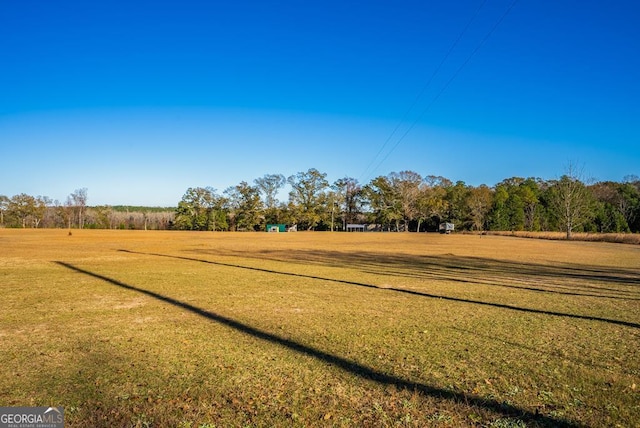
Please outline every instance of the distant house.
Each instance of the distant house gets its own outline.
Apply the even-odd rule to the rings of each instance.
[[[366,231],[366,225],[364,224],[347,224],[346,227],[346,231],[349,232],[358,231],[362,232]]]
[[[454,223],[444,222],[439,224],[439,232],[443,234],[449,234],[453,231],[454,231]]]

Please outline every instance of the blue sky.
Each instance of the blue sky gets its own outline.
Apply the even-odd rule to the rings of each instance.
[[[313,167],[328,174],[330,182],[348,175],[365,183],[376,176],[403,170],[439,175],[473,185],[496,183],[511,176],[557,178],[569,162],[579,163],[593,179],[621,181],[626,174],[640,175],[640,4],[636,1],[559,1],[505,0],[415,1],[235,1],[22,1],[0,0],[0,193],[9,196],[22,192],[62,200],[76,188],[88,187],[89,204],[176,205],[189,186],[212,186],[221,192],[227,187],[271,173],[290,175]]]

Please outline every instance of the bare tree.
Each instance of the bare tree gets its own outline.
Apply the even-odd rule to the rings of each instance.
[[[68,196],[63,206],[59,206],[60,210],[59,209],[60,214],[68,226],[69,234],[71,234],[71,229],[74,216],[74,203],[72,197]]]
[[[560,224],[566,232],[566,238],[571,240],[574,229],[584,224],[593,217],[593,196],[582,180],[583,176],[582,170],[578,171],[576,167],[573,163],[569,163],[564,174],[559,180],[555,181],[550,189],[550,203]]]
[[[267,174],[260,178],[254,180],[254,183],[260,192],[264,197],[264,204],[266,208],[272,209],[276,207],[278,203],[276,196],[278,192],[286,183],[286,178],[280,174]]]
[[[399,173],[392,172],[389,176],[390,183],[396,192],[404,224],[404,231],[409,232],[409,222],[419,216],[419,210],[420,188],[423,180],[420,174],[412,171],[402,171]]]
[[[260,178],[253,180],[256,187],[263,196],[265,211],[264,215],[266,223],[279,223],[281,220],[281,213],[278,207],[278,201],[276,197],[279,190],[286,184],[287,180],[284,175],[278,174],[267,174]]]
[[[77,213],[78,223],[78,228],[82,230],[84,223],[84,212],[86,205],[88,188],[80,188],[82,189],[77,189],[70,195],[71,201]]]

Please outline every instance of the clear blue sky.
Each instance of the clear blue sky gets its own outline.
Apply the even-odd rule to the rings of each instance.
[[[327,174],[330,181],[349,175],[365,183],[375,176],[405,169],[475,185],[496,183],[511,176],[559,177],[569,161],[578,162],[592,179],[621,181],[626,174],[640,175],[640,7],[639,1],[464,0],[452,1],[131,1],[0,0],[0,193],[9,196],[22,192],[64,200],[75,188],[88,187],[89,204],[176,205],[189,186],[212,186],[221,192],[227,187],[271,173],[290,175],[313,167]],[[467,30],[426,89],[430,78],[467,24]]]

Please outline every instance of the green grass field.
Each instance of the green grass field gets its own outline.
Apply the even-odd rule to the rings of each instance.
[[[0,323],[0,406],[64,406],[67,427],[208,427],[337,426],[632,427],[640,427],[640,247],[634,245],[538,240],[493,236],[378,233],[210,233],[76,230],[71,237],[63,230],[0,230],[0,289],[2,296]]]

